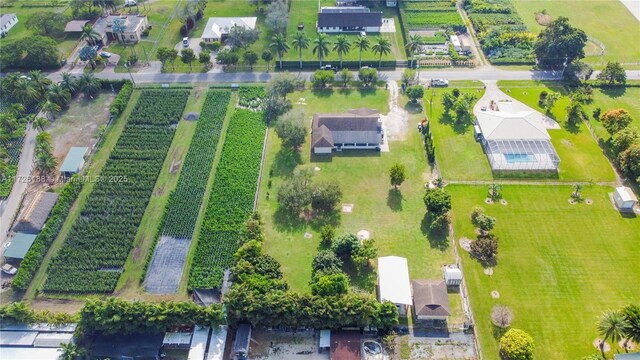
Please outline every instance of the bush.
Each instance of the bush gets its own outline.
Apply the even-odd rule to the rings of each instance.
[[[329,250],[322,250],[314,256],[312,264],[312,273],[321,272],[330,273],[340,271],[343,265],[343,261],[339,258],[336,255],[333,251]]]
[[[504,334],[500,340],[500,355],[506,360],[533,360],[533,352],[535,347],[533,338],[530,335],[523,331],[518,329],[511,329]]]
[[[321,245],[323,246],[330,247],[332,244],[332,242],[335,237],[335,228],[330,225],[326,225],[321,228]]]
[[[330,70],[317,70],[312,77],[312,83],[315,88],[323,88],[325,87],[334,80],[334,72]]]
[[[326,297],[327,296],[334,296],[346,294],[349,289],[349,279],[344,273],[340,272],[339,273],[327,274],[319,274],[318,276],[314,276],[311,282],[310,281],[311,293],[314,295]]]
[[[126,107],[132,94],[133,90],[133,86],[131,82],[127,81],[123,87],[120,90],[117,96],[114,100],[110,107],[110,114],[116,116],[122,113]]]
[[[432,189],[428,189],[424,197],[424,201],[426,205],[428,211],[435,216],[448,212],[451,208],[451,195],[443,189],[439,188]]]
[[[475,218],[474,225],[484,232],[488,232],[492,230],[494,228],[496,220],[494,217],[488,216],[484,214],[480,214]]]
[[[360,245],[359,240],[357,236],[353,234],[346,234],[340,236],[334,240],[333,246],[333,250],[337,256],[343,260],[343,261],[351,258],[352,254],[358,249]]]
[[[378,72],[376,69],[368,68],[363,68],[359,70],[358,75],[358,79],[362,82],[364,86],[369,86],[376,83],[378,80]]]
[[[484,263],[493,261],[498,253],[498,238],[491,234],[485,236],[479,236],[477,240],[471,242],[470,247],[470,254],[479,260]]]
[[[491,316],[491,320],[494,325],[503,329],[508,328],[511,324],[513,320],[513,314],[511,310],[507,306],[503,305],[495,305],[492,310]]]
[[[631,117],[627,110],[620,108],[607,111],[601,116],[600,120],[604,128],[612,135],[617,132],[627,127],[632,121]]]
[[[424,89],[422,86],[418,85],[414,85],[408,87],[405,92],[407,96],[411,99],[411,101],[415,103],[417,99],[421,99],[424,95]]]

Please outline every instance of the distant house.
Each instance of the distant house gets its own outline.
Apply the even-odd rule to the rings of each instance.
[[[412,304],[411,287],[410,283],[407,259],[402,257],[394,256],[378,257],[378,293],[380,302],[389,301],[395,304],[398,308],[400,316],[406,317],[408,312],[408,307]]]
[[[148,27],[148,21],[146,16],[130,15],[107,15],[109,16],[100,17],[93,26],[94,30],[101,36],[101,39],[105,44],[114,40],[126,43],[136,43],[140,41],[142,37],[142,32]],[[120,34],[113,31],[114,20],[120,18],[124,23],[125,29],[123,33]]]
[[[474,134],[477,140],[481,142],[491,167],[495,171],[518,171],[522,170],[543,171],[557,171],[560,159],[552,143],[546,128],[541,124],[535,111],[523,111],[513,112],[511,101],[500,101],[496,103],[500,110],[495,111],[488,109],[476,113],[476,120],[474,130]]]
[[[62,164],[60,169],[60,173],[64,176],[69,177],[80,172],[85,162],[84,158],[88,151],[88,147],[72,147],[67,154]]]
[[[379,32],[382,25],[382,12],[372,12],[369,8],[360,6],[339,6],[337,7],[322,7],[318,14],[317,27],[318,32],[336,33],[339,32]]]
[[[398,3],[397,0],[386,0],[386,6],[389,7],[396,7]]]
[[[18,19],[16,14],[14,13],[10,13],[6,14],[2,14],[0,17],[0,34],[6,34],[14,25],[18,23]]]
[[[233,27],[237,26],[249,29],[255,29],[256,27],[257,17],[213,17],[208,20],[201,37],[203,42],[207,43],[218,42],[223,42],[227,37]]]
[[[51,211],[57,202],[58,194],[51,192],[46,192],[40,191],[35,194],[29,205],[24,208],[18,216],[18,220],[13,230],[17,232],[36,234],[42,230]]]
[[[89,20],[70,20],[65,26],[64,32],[67,33],[80,33],[87,24],[91,24]]]
[[[614,354],[614,360],[640,360],[640,352],[636,352],[636,353]]]
[[[444,280],[414,280],[412,283],[414,312],[417,320],[446,320],[451,313],[446,284]]]
[[[382,124],[379,111],[371,109],[362,108],[355,110],[349,110],[344,113],[336,113],[314,114],[312,125],[312,151],[316,154],[329,154],[334,150],[341,151],[344,149],[379,149],[383,139]]]
[[[60,357],[60,345],[72,342],[76,326],[75,324],[62,326],[43,323],[38,323],[30,325],[24,324],[10,324],[4,323],[0,325],[0,358],[4,359],[21,360],[29,360],[33,359],[44,360],[58,360]]]

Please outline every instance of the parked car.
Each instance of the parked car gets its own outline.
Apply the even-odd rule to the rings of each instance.
[[[189,41],[188,37],[184,37],[182,40],[182,46],[185,48],[189,47]]]
[[[135,0],[125,0],[124,6],[133,6],[137,5],[137,1]]]
[[[361,31],[360,34],[361,37],[366,37],[367,36],[365,31]]]
[[[1,270],[6,274],[10,275],[14,275],[17,273],[17,269],[11,265],[9,264],[4,264]]]
[[[448,80],[444,79],[432,79],[431,82],[431,86],[436,87],[447,87],[449,83]]]
[[[331,70],[335,72],[339,71],[338,70],[337,68],[331,65],[324,65],[319,68],[322,70]]]
[[[106,51],[103,51],[99,53],[100,56],[104,58],[110,58],[112,54]]]

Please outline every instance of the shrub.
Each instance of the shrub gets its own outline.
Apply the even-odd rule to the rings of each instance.
[[[321,245],[323,246],[330,247],[334,238],[335,238],[335,228],[330,225],[326,225],[321,228]]]
[[[474,225],[484,232],[488,232],[492,230],[494,228],[496,220],[495,218],[484,214],[480,214],[475,218]]]
[[[329,250],[320,250],[314,257],[312,263],[312,272],[315,273],[319,271],[327,273],[335,272],[336,271],[340,271],[343,265],[343,261],[339,258],[336,255],[333,251]]]
[[[535,347],[533,338],[530,335],[523,331],[518,329],[511,329],[504,334],[500,340],[500,353],[503,358],[507,360],[533,360],[533,352]]]
[[[110,107],[110,114],[116,116],[123,112],[127,105],[133,91],[133,86],[131,82],[127,81],[124,86],[123,85],[117,96],[114,100]]]
[[[498,253],[498,238],[491,234],[485,236],[479,236],[477,240],[471,242],[470,247],[470,251],[472,255],[482,262],[489,262],[494,260]]]
[[[600,120],[604,128],[612,135],[617,132],[627,127],[632,121],[631,117],[627,110],[620,108],[618,109],[609,110],[601,116]]]
[[[491,316],[491,320],[494,325],[501,328],[505,329],[509,327],[513,320],[513,314],[511,310],[507,306],[503,305],[495,305],[492,310]]]
[[[352,234],[344,234],[335,239],[333,245],[333,250],[337,256],[343,260],[343,261],[349,259],[352,255],[358,249],[360,245],[359,240],[356,235]]]
[[[424,95],[424,89],[422,86],[418,85],[412,85],[414,86],[409,86],[406,90],[406,94],[411,100],[411,101],[415,103],[417,99],[421,99]]]
[[[434,216],[446,213],[451,209],[451,195],[443,189],[439,188],[435,188],[433,189],[428,189],[424,197],[424,201],[426,205],[428,211],[434,215]]]
[[[334,296],[346,294],[349,289],[349,279],[344,273],[340,272],[339,273],[327,274],[322,274],[314,277],[310,283],[311,293],[318,296]]]
[[[358,75],[358,79],[362,82],[364,86],[369,86],[376,83],[378,80],[378,72],[376,69],[368,68],[363,68],[359,70]]]

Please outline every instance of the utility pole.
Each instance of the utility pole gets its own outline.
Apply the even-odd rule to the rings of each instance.
[[[131,72],[130,66],[127,64],[129,63],[125,63],[124,65],[127,69],[131,78],[131,79],[132,82],[135,89],[136,85],[136,84]]]

